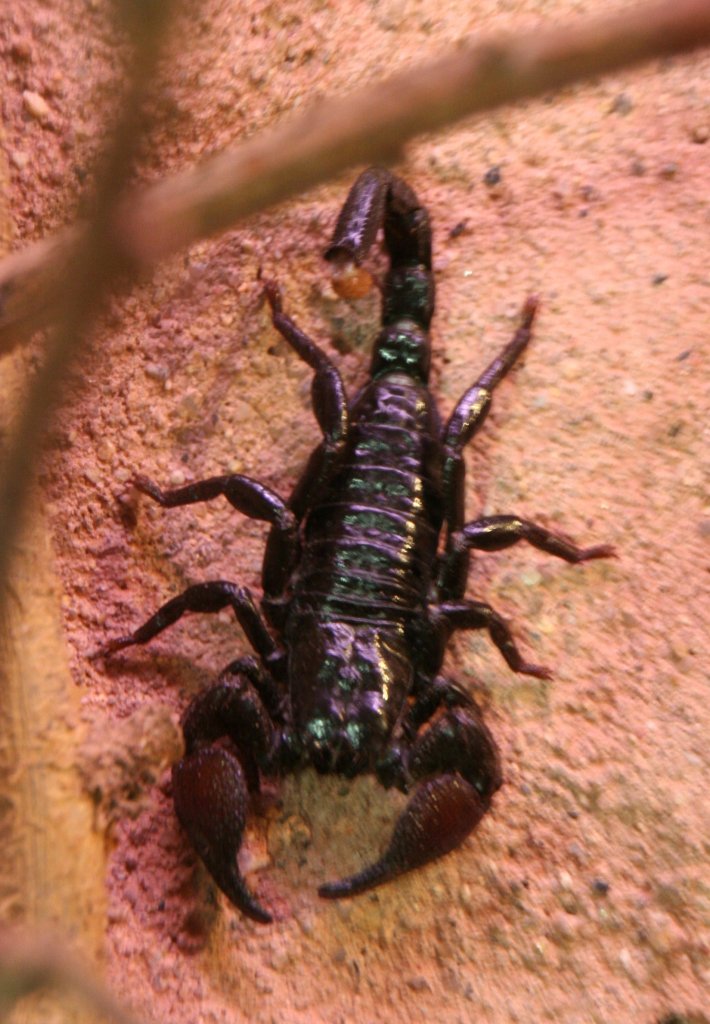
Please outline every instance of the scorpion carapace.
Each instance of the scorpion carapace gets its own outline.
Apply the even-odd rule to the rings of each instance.
[[[434,859],[457,847],[481,820],[502,780],[497,749],[473,696],[439,674],[447,641],[454,630],[485,628],[513,671],[546,678],[548,671],[523,659],[503,618],[486,603],[465,598],[470,551],[504,549],[522,540],[572,563],[612,555],[610,545],[582,548],[516,515],[496,515],[465,522],[463,449],[485,420],[494,390],[527,346],[538,301],[528,297],[514,338],[461,398],[443,429],[427,385],[430,360],[429,326],[434,308],[430,218],[410,187],[387,169],[366,170],[353,184],[325,255],[343,281],[360,264],[382,228],[390,264],[383,287],[382,328],[374,344],[370,380],[352,402],[348,400],[339,372],[325,353],[283,312],[279,290],[272,282],[264,285],[275,329],[314,371],[312,399],[322,438],[288,501],[253,479],[238,474],[219,476],[166,492],[144,477],[135,478],[136,487],[167,509],[224,496],[241,513],[271,524],[263,564],[261,612],[247,589],[224,580],[195,584],[168,602],[135,632],[108,643],[103,654],[148,641],[188,612],[212,613],[231,607],[257,656],[237,660],[191,702],[182,721],[186,753],[173,769],[173,791],[177,817],[220,889],[249,917],[265,923],[272,919],[248,889],[236,863],[251,793],[258,790],[261,776],[278,776],[310,765],[322,773],[373,773],[384,786],[413,791],[382,857],[353,876],[320,886],[321,897],[351,897]]]

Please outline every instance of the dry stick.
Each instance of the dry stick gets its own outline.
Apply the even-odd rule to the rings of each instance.
[[[125,254],[113,244],[116,205],[125,190],[140,136],[140,112],[147,90],[154,79],[162,41],[178,0],[139,5],[132,0],[115,0],[116,14],[122,18],[133,46],[123,109],[105,153],[93,201],[94,216],[78,235],[76,243],[63,253],[62,272],[55,275],[61,283],[61,292],[54,297],[54,312],[59,314],[57,326],[49,338],[44,359],[31,382],[3,463],[0,485],[0,614],[7,595],[6,583],[14,544],[19,531],[34,466],[41,447],[44,429],[59,400],[62,386],[71,367],[81,351],[108,292],[118,275],[127,269]],[[51,243],[39,243],[50,246],[46,251],[57,252]]]
[[[117,1024],[140,1024],[137,1018],[126,1008],[119,1004],[110,992],[96,977],[96,968],[69,950],[67,936],[49,932],[45,933],[0,925],[0,1019],[4,1020],[6,1015],[18,1001],[31,994],[50,988],[73,990],[81,994],[96,1014]]]
[[[660,5],[645,5],[615,16],[561,29],[545,29],[469,43],[443,59],[393,76],[346,99],[324,101],[274,131],[247,142],[161,184],[130,196],[123,205],[116,244],[130,261],[149,265],[198,239],[226,229],[240,218],[309,188],[358,163],[389,162],[398,157],[406,141],[419,133],[439,128],[473,114],[651,58],[689,51],[710,44],[710,2],[706,0],[668,0]],[[31,329],[51,317],[62,289],[56,269],[66,258],[66,251],[76,243],[78,228],[67,229],[63,239],[40,243],[0,262],[0,296],[5,296],[6,308],[0,311],[0,350],[10,334]],[[23,293],[33,284],[31,302]]]
[[[141,261],[151,263],[201,237],[223,230],[246,214],[305,190],[356,164],[396,160],[406,141],[416,134],[441,128],[474,113],[549,91],[578,80],[651,57],[689,50],[710,42],[710,3],[706,0],[672,0],[659,6],[643,6],[627,14],[561,30],[540,30],[470,44],[437,61],[394,76],[346,99],[324,102],[270,134],[256,138],[158,186],[133,199],[126,223],[126,248]]]

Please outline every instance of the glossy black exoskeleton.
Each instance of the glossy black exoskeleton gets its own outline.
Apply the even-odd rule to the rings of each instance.
[[[136,487],[167,509],[224,496],[239,512],[271,524],[264,561],[262,613],[247,590],[226,580],[195,584],[160,608],[141,628],[106,645],[103,654],[148,641],[188,612],[213,613],[230,606],[258,657],[245,657],[229,665],[214,684],[193,698],[182,721],[186,754],[173,768],[173,791],[178,818],[215,881],[235,905],[258,922],[272,920],[247,887],[236,865],[251,791],[257,791],[261,775],[278,776],[312,764],[319,772],[352,776],[371,771],[384,786],[414,791],[381,858],[350,878],[321,886],[318,893],[327,899],[355,895],[436,858],[458,846],[482,818],[502,780],[496,746],[473,697],[439,674],[447,641],[454,630],[486,628],[511,669],[544,678],[547,670],[523,660],[504,621],[488,604],[464,598],[471,549],[498,551],[522,540],[572,563],[612,555],[610,545],[582,548],[536,524],[510,514],[465,521],[463,448],[485,421],[493,391],[528,345],[537,301],[529,297],[513,339],[461,398],[443,429],[427,386],[430,360],[429,326],[435,306],[429,217],[409,185],[385,169],[365,171],[353,185],[325,254],[345,291],[381,227],[390,263],[383,290],[382,330],[375,341],[370,380],[351,403],[331,359],[284,314],[276,285],[264,285],[275,328],[315,373],[311,397],[323,437],[288,502],[255,480],[239,475],[219,476],[166,492],[142,476],[135,479]]]

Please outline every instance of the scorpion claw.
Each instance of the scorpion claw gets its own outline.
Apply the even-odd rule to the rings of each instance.
[[[239,870],[236,860],[244,829],[248,799],[247,788],[242,769],[237,759],[224,748],[212,746],[198,749],[174,765],[172,776],[174,801],[178,819],[187,833],[191,843],[219,887],[237,908],[252,919],[261,923],[271,923],[272,917],[257,901],[248,888]]]
[[[431,778],[417,790],[397,822],[389,846],[381,858],[361,871],[347,878],[321,885],[317,891],[322,898],[333,899],[353,896],[373,888],[442,856],[457,847],[476,826],[486,811],[490,801],[482,796],[476,788],[456,773]]]

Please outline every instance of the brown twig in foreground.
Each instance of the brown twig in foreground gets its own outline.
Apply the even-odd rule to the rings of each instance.
[[[177,1],[139,5],[132,0],[115,0],[116,13],[127,30],[132,44],[132,52],[122,111],[104,155],[93,200],[93,218],[76,235],[72,245],[43,241],[45,257],[48,252],[54,260],[62,258],[60,272],[53,263],[41,269],[55,279],[57,292],[51,301],[32,290],[34,308],[55,312],[58,322],[48,341],[43,362],[32,379],[3,462],[0,484],[0,610],[6,595],[5,583],[14,545],[20,526],[34,466],[41,447],[44,430],[58,402],[66,375],[81,351],[107,294],[119,275],[126,270],[126,255],[112,244],[117,204],[124,194],[140,137],[140,111],[147,91],[154,78],[162,41]],[[29,282],[37,280],[30,274]]]
[[[130,262],[150,264],[197,239],[228,228],[240,218],[309,188],[358,163],[389,162],[399,155],[405,142],[416,134],[442,127],[474,113],[545,92],[651,58],[689,51],[710,44],[710,3],[706,0],[665,0],[662,4],[640,6],[622,14],[561,29],[540,29],[538,33],[494,38],[470,44],[439,60],[389,78],[343,100],[326,101],[274,131],[243,144],[161,184],[129,197],[123,206],[121,234],[116,243]],[[61,288],[50,272],[73,239],[71,231],[58,246],[44,242],[0,262],[0,295],[6,295],[6,309],[0,313],[0,348],[11,330],[29,329],[51,315]],[[42,302],[36,302],[36,283],[29,301],[23,295],[39,277],[45,288]]]
[[[67,938],[49,932],[43,933],[2,925],[0,929],[0,1018],[4,1019],[15,1003],[33,993],[50,988],[58,988],[77,992],[82,995],[92,1010],[103,1018],[121,1024],[140,1024],[131,1012],[121,1005],[97,978],[95,969],[67,949]]]

